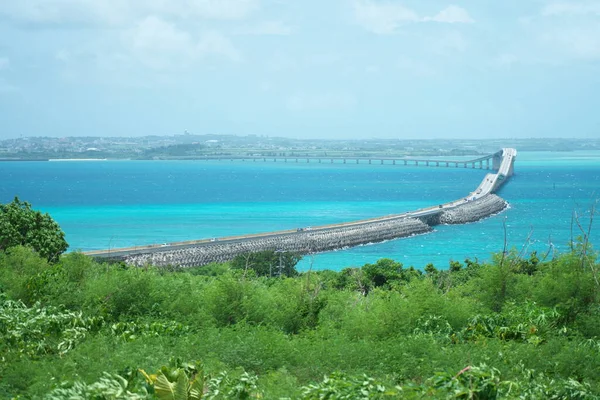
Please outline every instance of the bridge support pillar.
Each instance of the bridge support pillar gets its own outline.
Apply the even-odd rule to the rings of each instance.
[[[514,156],[511,160],[511,162],[507,176],[509,176],[507,177],[513,176],[514,172]]]
[[[393,165],[396,165],[396,160],[393,160]]]
[[[404,164],[406,167],[407,163],[407,160],[404,160]]]
[[[493,155],[493,162],[492,169],[496,171],[498,171],[501,165],[502,161],[502,151],[498,152]]]

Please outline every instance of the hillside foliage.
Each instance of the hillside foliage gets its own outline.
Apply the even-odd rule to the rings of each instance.
[[[430,265],[423,272],[386,258],[360,268],[263,276],[224,264],[179,271],[99,263],[77,252],[62,256],[53,263],[29,247],[13,246],[0,253],[0,398],[188,399],[250,399],[254,398],[335,399],[437,398],[476,399],[518,398],[525,399],[598,399],[600,391],[600,288],[594,274],[599,266],[592,250],[574,246],[572,252],[542,261],[535,253],[522,258],[515,252],[497,255],[489,265],[470,260],[441,269]],[[279,262],[279,255],[267,260]]]
[[[50,215],[32,209],[30,203],[22,201],[17,197],[10,203],[4,204],[0,204],[0,251],[19,245],[31,247],[43,257],[49,261],[53,261],[57,260],[59,256],[67,250],[68,246],[64,236],[65,236],[59,225],[54,221]]]

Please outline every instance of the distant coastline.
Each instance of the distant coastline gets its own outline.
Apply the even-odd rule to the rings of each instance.
[[[68,158],[60,159],[62,158],[58,158],[56,159],[49,159],[46,161],[54,162],[59,161],[63,162],[61,161],[107,161],[107,159],[105,158]]]
[[[37,161],[49,161],[49,159],[45,158],[0,158],[0,162],[17,162],[30,161],[28,162]]]
[[[298,160],[307,158],[327,160],[345,158],[378,159],[401,159],[413,157],[440,157],[447,159],[475,158],[496,151],[501,147],[506,146],[524,151],[547,151],[564,154],[576,151],[600,150],[600,138],[555,138],[489,139],[438,139],[434,140],[393,138],[383,139],[341,139],[333,140],[302,139],[249,135],[244,136],[228,135],[200,135],[187,134],[179,135],[128,137],[28,137],[0,140],[0,161],[97,160],[176,160],[180,161],[218,159],[269,159]]]
[[[46,162],[69,161],[108,161],[108,158],[56,158],[52,159],[46,158],[0,158],[0,162]]]

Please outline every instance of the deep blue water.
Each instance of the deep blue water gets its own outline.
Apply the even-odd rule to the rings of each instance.
[[[392,165],[200,161],[67,161],[61,162],[0,162],[0,202],[8,202],[16,195],[53,216],[65,231],[71,250],[89,250],[178,241],[319,225],[392,214],[429,206],[463,197],[478,185],[487,171],[459,168],[433,168]],[[558,251],[566,249],[571,236],[571,217],[574,210],[585,216],[594,200],[600,196],[600,152],[572,153],[519,153],[515,166],[516,174],[498,193],[512,205],[506,212],[477,223],[458,226],[439,226],[431,234],[307,257],[301,263],[300,268],[335,269],[372,262],[384,256],[421,268],[429,262],[445,268],[449,261],[470,258],[488,259],[491,253],[502,250],[504,237],[503,222],[506,218],[508,246],[546,252],[550,240]],[[600,248],[599,226],[592,233],[592,242]]]

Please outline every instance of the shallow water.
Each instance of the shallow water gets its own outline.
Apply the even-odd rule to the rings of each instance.
[[[463,197],[477,186],[487,171],[478,169],[421,167],[393,165],[199,161],[83,161],[79,162],[0,162],[0,202],[8,202],[16,195],[52,215],[61,225],[73,250],[92,250],[188,240],[320,225],[392,214],[429,206]],[[600,197],[600,151],[560,153],[519,153],[515,166],[515,176],[497,193],[510,203],[510,208],[501,214],[476,223],[458,226],[439,226],[430,234],[306,257],[298,268],[333,269],[362,265],[385,256],[419,268],[431,262],[442,268],[451,260],[463,260],[468,257],[484,260],[503,248],[505,219],[509,246],[546,253],[550,240],[556,250],[565,250],[571,237],[571,217],[574,210],[586,215],[595,198]],[[600,247],[600,236],[595,229],[591,242]]]

